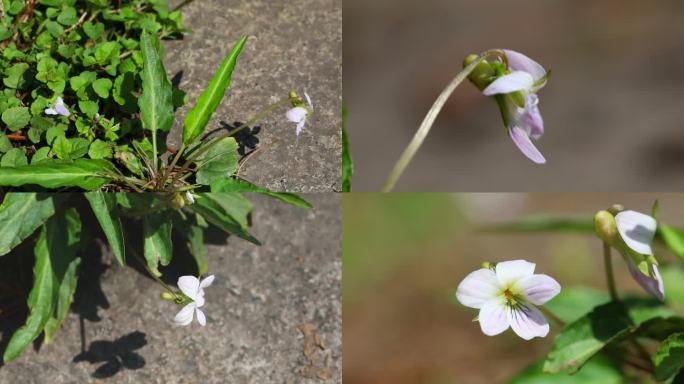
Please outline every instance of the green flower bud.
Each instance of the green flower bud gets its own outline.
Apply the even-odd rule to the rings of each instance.
[[[608,208],[608,212],[609,212],[614,216],[621,212],[625,210],[624,206],[623,206],[619,204],[615,204]]]
[[[165,291],[160,294],[161,299],[169,301],[174,301],[176,297],[175,295],[170,292],[166,291]]]
[[[184,207],[185,203],[185,200],[182,194],[178,193],[174,195],[172,199],[171,198],[170,204],[172,208],[178,210]]]
[[[606,210],[603,210],[596,213],[594,217],[594,221],[596,233],[599,238],[608,244],[614,246],[620,242],[620,237],[617,228],[617,226],[614,215],[610,212]]]
[[[491,82],[496,75],[496,71],[488,61],[483,60],[475,67],[468,77],[472,84],[476,86],[480,91],[484,90]],[[479,56],[474,54],[470,54],[464,59],[463,66],[466,67],[479,58]]]

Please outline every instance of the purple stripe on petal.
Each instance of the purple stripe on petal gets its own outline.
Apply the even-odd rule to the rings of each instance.
[[[485,303],[480,310],[478,318],[482,332],[488,336],[492,336],[500,334],[509,328],[509,322],[506,310],[507,308],[504,302],[499,298],[495,298]]]
[[[513,141],[523,154],[527,157],[534,162],[538,164],[544,164],[546,161],[543,155],[539,151],[533,143],[528,135],[524,130],[516,126],[514,126],[509,129],[509,135]]]
[[[545,337],[548,333],[550,328],[548,322],[540,311],[531,305],[523,304],[519,304],[517,307],[507,309],[510,320],[510,326],[517,335],[526,340],[530,340],[535,337]]]
[[[656,266],[652,264],[648,265],[650,266],[653,277],[645,275],[641,271],[630,257],[626,258],[630,273],[634,279],[643,289],[661,301],[664,301],[664,285],[662,279]]]

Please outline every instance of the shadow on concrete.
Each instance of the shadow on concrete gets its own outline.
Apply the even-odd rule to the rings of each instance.
[[[141,348],[147,344],[145,332],[135,331],[113,341],[103,340],[99,340],[92,342],[89,346],[88,350],[74,357],[73,362],[77,363],[82,362],[88,362],[92,364],[103,363],[93,372],[91,376],[98,379],[109,378],[115,375],[123,369],[129,369],[134,370],[143,368],[146,363],[144,358],[135,351]]]

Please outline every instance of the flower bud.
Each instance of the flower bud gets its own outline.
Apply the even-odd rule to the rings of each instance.
[[[623,206],[619,204],[615,204],[608,208],[608,212],[609,212],[614,216],[621,212],[625,210],[624,206]]]
[[[176,297],[176,296],[171,293],[172,292],[165,291],[160,294],[161,299],[169,301],[174,301]]]
[[[471,82],[481,91],[485,89],[491,82],[493,77],[496,75],[496,72],[489,62],[482,60],[473,70],[468,77]],[[480,56],[474,54],[470,54],[464,59],[463,66],[466,67],[475,61],[479,59]]]
[[[185,203],[185,199],[183,195],[179,193],[175,193],[173,197],[170,202],[171,207],[174,209],[178,210],[184,207]]]
[[[599,238],[608,244],[613,245],[615,244],[619,237],[617,226],[614,215],[610,212],[606,210],[603,210],[596,213],[594,217],[594,221],[596,233]]]

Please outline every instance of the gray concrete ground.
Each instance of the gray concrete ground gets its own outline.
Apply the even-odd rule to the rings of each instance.
[[[231,236],[226,245],[208,245],[209,271],[217,276],[214,284],[206,290],[207,326],[173,327],[170,321],[179,309],[175,304],[159,299],[162,288],[151,279],[131,268],[121,268],[117,264],[101,269],[100,283],[85,282],[77,296],[79,301],[74,310],[84,315],[85,351],[83,355],[78,314],[70,313],[53,344],[42,346],[38,352],[30,348],[18,359],[0,368],[0,383],[77,383],[100,382],[123,383],[341,383],[341,293],[340,196],[331,194],[307,195],[315,210],[304,210],[254,195],[253,233],[264,243],[259,247]],[[98,274],[97,268],[84,270],[87,276],[95,278]],[[110,376],[104,380],[95,376]]]
[[[209,125],[210,128],[219,128],[221,120],[230,123],[247,121],[265,107],[287,96],[289,91],[295,89],[301,96],[306,89],[313,99],[315,114],[297,141],[295,134],[295,125],[284,119],[286,107],[281,108],[262,121],[259,136],[261,149],[241,169],[240,175],[256,184],[280,191],[313,192],[340,190],[342,63],[342,0],[197,0],[184,8],[184,22],[192,31],[183,41],[167,41],[166,68],[171,76],[183,71],[180,87],[190,95],[190,103],[177,113],[179,123],[241,34],[250,37],[234,71],[232,85]],[[178,146],[180,130],[179,124],[169,139],[170,144]]]

